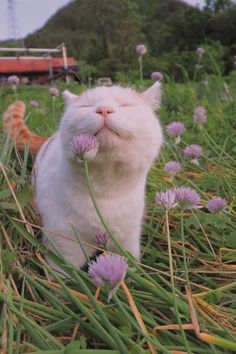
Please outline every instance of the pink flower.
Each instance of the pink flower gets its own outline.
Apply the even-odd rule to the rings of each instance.
[[[196,163],[194,164],[199,165],[199,163],[198,158],[202,156],[203,154],[202,148],[201,146],[196,144],[191,144],[193,145],[186,146],[184,150],[183,149],[184,156],[191,159],[191,163]]]
[[[39,106],[38,102],[34,100],[30,101],[30,103],[31,107],[36,108]]]
[[[180,122],[173,122],[169,124],[168,124],[167,128],[167,132],[170,137],[174,137],[181,136],[186,130],[184,124]]]
[[[141,55],[145,54],[147,51],[147,49],[145,45],[144,44],[140,44],[136,46],[136,52]]]
[[[226,200],[222,198],[217,196],[213,196],[209,201],[206,207],[212,213],[217,213],[221,211],[226,207],[227,203],[227,201]]]
[[[181,172],[182,168],[179,162],[175,161],[169,161],[169,162],[165,164],[164,169],[166,172],[173,176],[177,173]]]
[[[194,114],[193,119],[194,123],[199,124],[206,123],[207,121],[207,116],[205,108],[201,106],[197,107],[194,111]]]
[[[155,199],[157,205],[163,209],[168,211],[169,210],[173,208],[179,208],[183,210],[190,209],[199,208],[200,197],[197,192],[193,189],[188,187],[180,187],[176,188],[168,189],[167,191],[163,192],[162,191],[157,193]]]
[[[109,289],[108,300],[109,301],[118,288],[121,282],[125,277],[128,267],[127,261],[125,258],[118,255],[101,255],[95,259],[97,261],[92,261],[89,265],[88,272],[97,286],[101,287],[105,287]]]
[[[199,57],[201,58],[204,53],[205,53],[205,49],[201,47],[200,47],[198,48],[197,48],[196,52]]]
[[[81,134],[74,137],[71,144],[71,147],[74,154],[74,159],[79,162],[83,161],[84,160],[92,160],[96,155],[98,151],[99,147],[99,143],[96,137],[95,136],[91,136],[87,134]]]
[[[18,76],[14,75],[10,76],[8,78],[8,83],[14,86],[19,84],[20,82],[20,80]]]
[[[157,71],[158,72],[153,72],[151,75],[151,79],[154,80],[159,81],[163,81],[163,74]]]
[[[167,132],[170,137],[174,137],[175,139],[175,144],[179,144],[181,135],[186,131],[184,124],[180,122],[173,122],[169,124],[168,124],[167,128]]]
[[[59,90],[55,87],[50,87],[49,89],[49,93],[53,96],[59,96]]]
[[[155,200],[156,204],[162,209],[167,210],[169,210],[175,206],[175,191],[172,189],[170,189],[164,192],[163,191],[156,193]]]
[[[180,187],[174,189],[175,193],[175,198],[176,206],[183,210],[190,209],[199,208],[198,203],[199,205],[200,200],[200,196],[198,194],[194,189],[187,187]]]
[[[104,233],[99,234],[95,235],[95,243],[99,246],[103,246],[103,247],[107,246],[108,240],[109,242],[109,237],[107,233],[104,232]]]
[[[201,156],[202,156],[203,152],[201,146],[196,144],[191,144],[193,145],[186,146],[184,150],[183,151],[184,155],[186,156],[184,157],[193,158],[197,158]]]

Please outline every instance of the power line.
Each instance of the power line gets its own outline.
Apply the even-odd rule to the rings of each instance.
[[[10,39],[14,39],[18,38],[19,34],[18,27],[16,11],[16,5],[15,0],[7,0],[7,4],[8,22],[8,34]]]

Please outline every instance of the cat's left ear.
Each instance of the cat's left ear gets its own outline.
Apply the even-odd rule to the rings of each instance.
[[[145,100],[152,108],[154,110],[158,109],[160,107],[161,99],[161,83],[158,81],[155,83],[148,89],[144,92],[142,94]]]
[[[78,96],[72,93],[68,90],[65,90],[63,93],[63,97],[65,100],[67,104],[71,102],[76,98],[78,97]]]

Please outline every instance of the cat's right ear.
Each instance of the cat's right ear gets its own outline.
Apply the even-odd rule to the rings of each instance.
[[[155,83],[148,89],[144,92],[142,94],[147,103],[151,106],[154,111],[160,107],[161,97],[161,83],[158,81]]]
[[[68,104],[77,98],[78,96],[72,93],[68,90],[65,90],[63,93],[63,98],[64,98],[66,103]]]

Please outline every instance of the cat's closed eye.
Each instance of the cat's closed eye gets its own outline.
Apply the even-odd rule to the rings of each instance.
[[[119,107],[130,107],[132,105],[128,103],[122,103],[124,104],[120,104]]]
[[[92,107],[92,105],[80,105],[79,108],[87,108]]]

